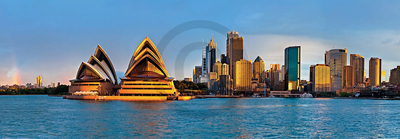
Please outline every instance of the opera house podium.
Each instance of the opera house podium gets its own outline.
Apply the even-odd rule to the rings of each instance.
[[[173,82],[173,78],[169,77],[168,73],[166,69],[162,58],[159,52],[151,40],[147,36],[141,43],[135,51],[131,59],[126,72],[125,77],[121,78],[121,82],[120,84],[121,88],[117,91],[117,95],[124,96],[178,96],[179,94],[175,88]]]

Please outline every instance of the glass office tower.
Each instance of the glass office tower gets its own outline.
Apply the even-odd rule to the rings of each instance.
[[[285,49],[285,73],[285,87],[284,89],[288,91],[292,91],[299,90],[300,76],[300,63],[301,51],[300,46],[290,46]]]

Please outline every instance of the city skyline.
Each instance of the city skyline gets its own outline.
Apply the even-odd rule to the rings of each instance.
[[[142,4],[126,4],[122,2],[111,3],[111,8],[106,8],[110,3],[103,1],[96,5],[90,5],[94,2],[87,1],[78,6],[71,3],[55,2],[29,2],[25,5],[14,1],[1,1],[0,19],[5,22],[0,23],[4,28],[0,32],[0,65],[0,85],[35,83],[35,78],[40,75],[43,79],[43,86],[59,81],[63,84],[69,84],[68,80],[72,79],[75,75],[80,62],[92,53],[97,45],[101,45],[108,53],[114,65],[119,78],[123,76],[127,61],[139,42],[146,36],[150,36],[156,45],[167,32],[176,26],[189,21],[201,19],[217,23],[239,32],[244,38],[244,59],[253,60],[258,56],[262,57],[266,65],[273,64],[283,64],[283,51],[287,46],[302,45],[301,79],[309,80],[309,66],[323,63],[324,52],[333,48],[344,49],[348,50],[347,58],[351,54],[360,54],[366,59],[373,57],[378,57],[382,59],[382,71],[388,72],[399,65],[400,58],[396,57],[395,52],[399,50],[400,40],[400,34],[395,32],[400,28],[396,23],[400,18],[391,9],[398,9],[400,4],[396,1],[387,1],[383,3],[372,1],[365,1],[363,7],[353,8],[359,3],[351,1],[344,5],[340,4],[346,1],[330,2],[307,2],[303,3],[290,1],[274,2],[236,2],[239,4],[228,4],[220,1],[210,6],[206,3],[187,2],[174,7],[174,2]],[[180,79],[191,77],[193,67],[201,64],[201,46],[198,46],[199,50],[188,52],[191,56],[186,59],[183,70],[174,68],[176,56],[174,52],[193,42],[201,42],[203,38],[207,41],[211,39],[210,34],[214,34],[213,38],[217,46],[217,60],[221,53],[225,53],[226,34],[218,34],[214,31],[205,29],[193,29],[180,34],[167,45],[168,50],[161,54],[165,59],[165,65],[171,76]],[[166,15],[157,10],[144,14],[131,14],[150,7],[153,9],[162,8],[172,9]],[[238,9],[239,13],[229,13],[227,9]],[[140,34],[144,28],[154,28],[144,34]],[[368,63],[364,62],[365,73],[369,72]],[[135,20],[148,19],[145,23],[136,23]],[[176,76],[175,73],[184,73],[183,76]],[[239,10],[249,8],[250,6],[253,10]],[[386,80],[390,79],[386,74]],[[196,6],[201,4],[206,6]],[[164,21],[162,25],[158,23]],[[350,63],[348,58],[346,63]]]

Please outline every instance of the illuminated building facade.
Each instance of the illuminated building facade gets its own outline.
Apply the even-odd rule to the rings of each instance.
[[[217,79],[219,79],[219,75],[223,74],[222,73],[222,62],[221,64],[218,60],[214,65],[213,68],[213,72],[216,72],[217,76]]]
[[[312,78],[310,79],[313,83],[312,84],[312,91],[315,92],[331,92],[331,84],[330,71],[330,67],[324,64],[319,64],[315,65],[312,65],[312,68],[309,69],[312,69]]]
[[[371,57],[369,61],[369,76],[370,86],[379,86],[381,82],[381,59],[377,58]]]
[[[207,48],[208,53],[207,51],[208,66],[209,70],[207,71],[212,72],[214,71],[214,66],[217,60],[216,59],[216,46],[214,42],[213,43],[213,39],[211,39],[209,44],[207,46],[208,50]]]
[[[332,49],[328,51],[326,51],[325,56],[325,64],[329,65],[330,69],[330,74],[332,78],[332,90],[335,91],[338,89],[342,88],[343,67],[347,65],[347,49]]]
[[[350,66],[353,66],[354,68],[354,77],[355,83],[363,83],[364,81],[364,57],[358,54],[350,54]]]
[[[264,79],[262,75],[264,70],[265,70],[265,64],[261,57],[259,56],[254,60],[253,65],[253,78],[259,79],[258,80],[259,84],[260,83],[264,81]]]
[[[285,49],[285,59],[284,57],[285,63],[285,85],[284,90],[289,91],[295,90],[299,90],[300,78],[300,68],[301,50],[300,46],[290,46]]]
[[[355,77],[354,79],[355,68],[352,66],[344,66],[343,69],[343,76],[342,78],[343,88],[347,87],[351,87],[355,86]]]
[[[396,66],[398,67],[393,69],[390,71],[389,83],[393,85],[395,85],[400,84],[400,66]]]
[[[36,77],[36,83],[38,86],[38,88],[41,88],[43,85],[42,81],[42,77],[41,76],[37,76],[39,77]]]
[[[279,78],[280,74],[280,64],[270,64],[270,68],[269,72],[270,76],[271,87],[273,88],[273,86],[277,85],[279,82],[280,76]]]
[[[238,61],[235,63],[236,73],[235,73],[236,75],[234,79],[234,87],[236,90],[237,91],[250,91],[251,89],[251,82],[252,76],[251,78],[252,72],[252,63],[250,59],[249,61],[241,59],[242,60]]]
[[[229,75],[229,65],[225,63],[221,65],[221,75]]]
[[[71,85],[69,88],[69,94],[72,95],[88,95],[88,94],[105,96],[106,95],[114,95],[114,86],[118,84],[117,77],[113,66],[110,59],[102,48],[98,45],[96,49],[95,54],[89,58],[88,62],[82,62],[79,68],[75,79],[71,80],[70,79]]]
[[[159,52],[156,47],[150,39],[147,36],[141,43],[136,50],[133,55],[130,62],[124,78],[121,78],[121,89],[117,90],[117,95],[126,96],[175,96],[179,95],[173,84],[173,78],[169,77],[168,73],[166,69],[162,58]]]
[[[236,73],[235,70],[235,65],[234,67],[235,62],[240,60],[243,59],[243,37],[239,37],[239,36],[238,32],[232,31],[227,33],[227,50],[226,48],[227,54],[227,59],[229,67],[230,72],[229,73],[231,79],[234,79],[235,74],[232,73]]]

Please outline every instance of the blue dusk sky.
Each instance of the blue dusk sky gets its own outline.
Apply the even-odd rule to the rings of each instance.
[[[301,79],[309,79],[309,66],[313,64],[324,63],[324,52],[332,48],[347,48],[348,56],[353,53],[363,55],[365,59],[365,68],[368,77],[368,60],[372,57],[382,58],[382,68],[386,73],[386,80],[388,80],[390,70],[400,64],[399,52],[400,48],[400,1],[396,0],[375,1],[369,0],[340,0],[324,1],[320,0],[238,1],[187,1],[183,0],[153,1],[133,1],[113,0],[101,1],[81,0],[77,1],[7,0],[0,0],[0,84],[23,84],[36,82],[36,76],[42,75],[44,86],[54,82],[69,84],[69,80],[74,78],[81,62],[86,61],[94,54],[97,45],[101,45],[111,59],[119,77],[123,75],[136,48],[145,37],[149,37],[159,49],[165,50],[161,53],[170,76],[180,79],[191,77],[194,66],[201,64],[202,48],[202,40],[208,42],[212,37],[217,44],[219,58],[221,53],[226,53],[226,33],[230,30],[238,31],[244,38],[245,59],[253,60],[260,55],[268,68],[270,64],[276,63],[283,64],[284,47],[300,44],[302,51]]]

